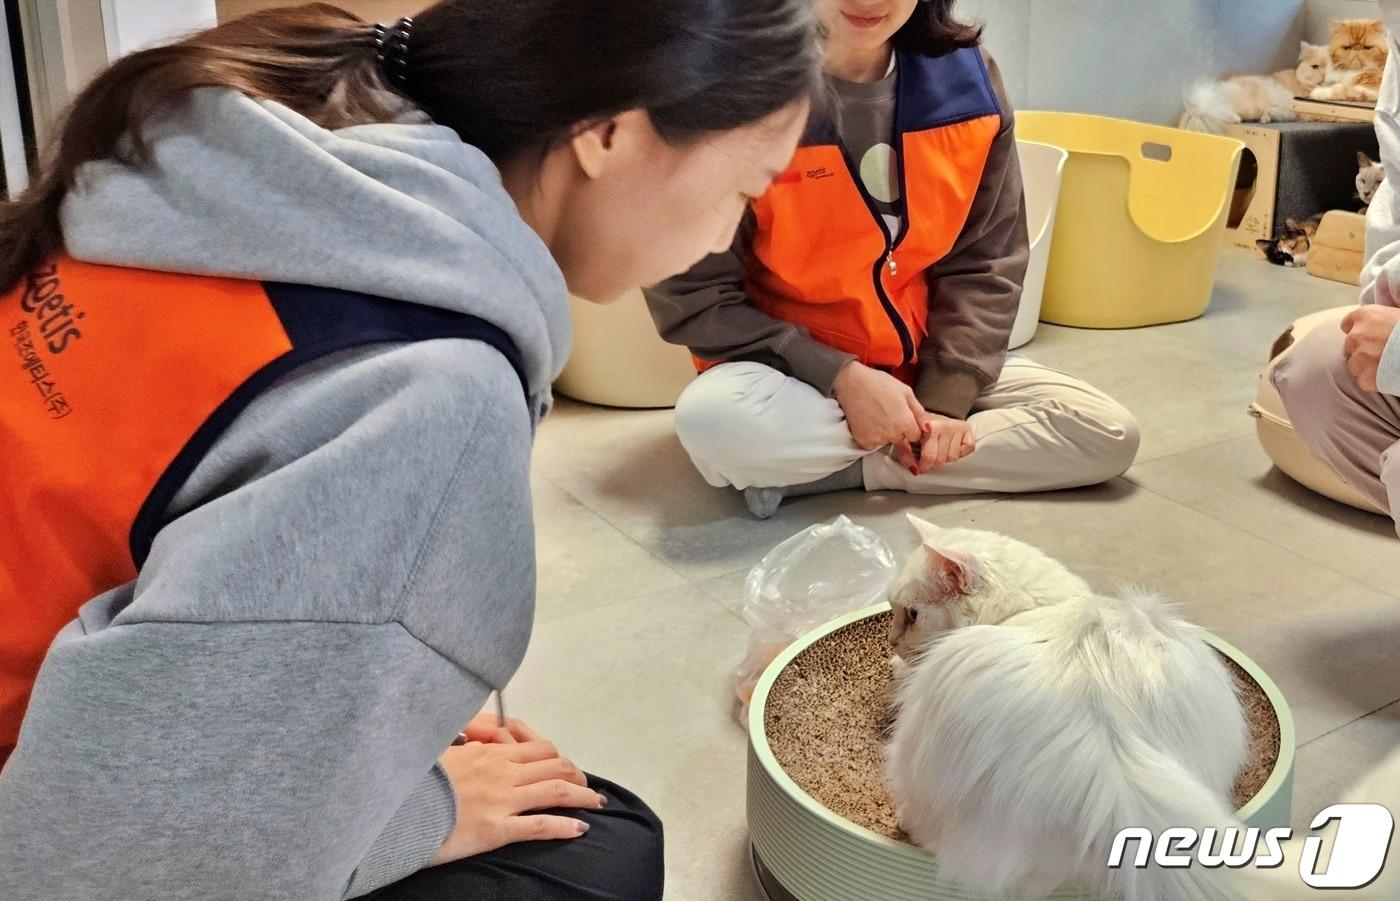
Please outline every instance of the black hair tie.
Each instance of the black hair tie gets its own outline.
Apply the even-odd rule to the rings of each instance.
[[[376,57],[389,81],[400,89],[406,88],[408,80],[408,51],[413,22],[412,17],[405,17],[389,28],[379,23],[374,26],[374,42],[376,50]]]

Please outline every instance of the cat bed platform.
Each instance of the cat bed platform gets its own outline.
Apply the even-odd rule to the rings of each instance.
[[[750,707],[747,805],[752,861],[758,885],[769,901],[968,901],[986,897],[940,878],[936,856],[902,840],[887,799],[879,798],[884,782],[879,774],[878,737],[887,725],[882,700],[888,682],[887,603],[838,618],[797,640],[770,665],[758,683]],[[1235,792],[1250,794],[1237,813],[1247,825],[1264,828],[1290,825],[1295,736],[1290,710],[1277,686],[1249,658],[1223,641],[1210,636],[1210,641],[1232,666],[1245,698],[1252,735],[1260,735],[1275,723],[1276,746],[1259,738],[1254,770],[1241,773]],[[827,732],[820,740],[792,726],[794,704],[822,715],[809,717]],[[792,757],[815,745],[826,755],[825,773],[791,763]],[[1064,889],[1048,897],[1059,901],[1086,901],[1087,895]],[[783,766],[786,758],[810,792]]]
[[[1324,464],[1313,457],[1297,436],[1282,401],[1270,378],[1273,368],[1288,353],[1286,349],[1275,357],[1260,375],[1255,402],[1250,406],[1249,413],[1255,418],[1258,438],[1266,454],[1279,470],[1309,489],[1333,500],[1370,512],[1384,514],[1358,492],[1345,483]],[[1289,329],[1294,343],[1314,328],[1339,328],[1340,320],[1356,307],[1352,305],[1312,313],[1297,319]],[[1282,336],[1275,346],[1282,342]]]

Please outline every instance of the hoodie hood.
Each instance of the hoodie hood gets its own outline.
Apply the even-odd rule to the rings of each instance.
[[[549,387],[566,363],[571,336],[566,283],[544,244],[521,218],[493,162],[450,130],[418,114],[390,123],[326,130],[280,104],[254,100],[229,89],[198,89],[174,112],[148,128],[153,164],[137,169],[108,160],[86,164],[60,212],[66,251],[87,262],[183,273],[235,277],[342,289],[471,314],[495,324],[511,337],[523,355],[534,411],[549,405]]]

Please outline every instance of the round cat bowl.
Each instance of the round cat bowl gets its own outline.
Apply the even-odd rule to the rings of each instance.
[[[776,680],[798,655],[839,630],[890,610],[885,603],[838,618],[798,639],[771,664],[758,683],[750,706],[747,812],[754,871],[763,895],[771,901],[989,901],[988,897],[940,878],[937,858],[923,849],[887,838],[833,813],[804,791],[782,768],[769,746],[765,730],[765,710]],[[1278,687],[1253,661],[1224,641],[1212,636],[1208,639],[1218,651],[1238,664],[1261,688],[1273,708],[1279,727],[1280,746],[1278,758],[1262,788],[1237,813],[1247,825],[1264,828],[1289,825],[1294,771],[1295,736],[1291,713]],[[1092,896],[1063,890],[1048,897],[1086,901]]]

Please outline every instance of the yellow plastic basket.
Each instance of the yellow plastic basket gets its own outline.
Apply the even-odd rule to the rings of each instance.
[[[1231,197],[1244,144],[1238,140],[1105,117],[1070,113],[1026,111],[1017,115],[1017,138],[1059,146],[1068,151],[1041,314],[1042,320],[1063,325],[1093,328],[1128,328],[1188,320],[1203,315],[1209,303]]]

